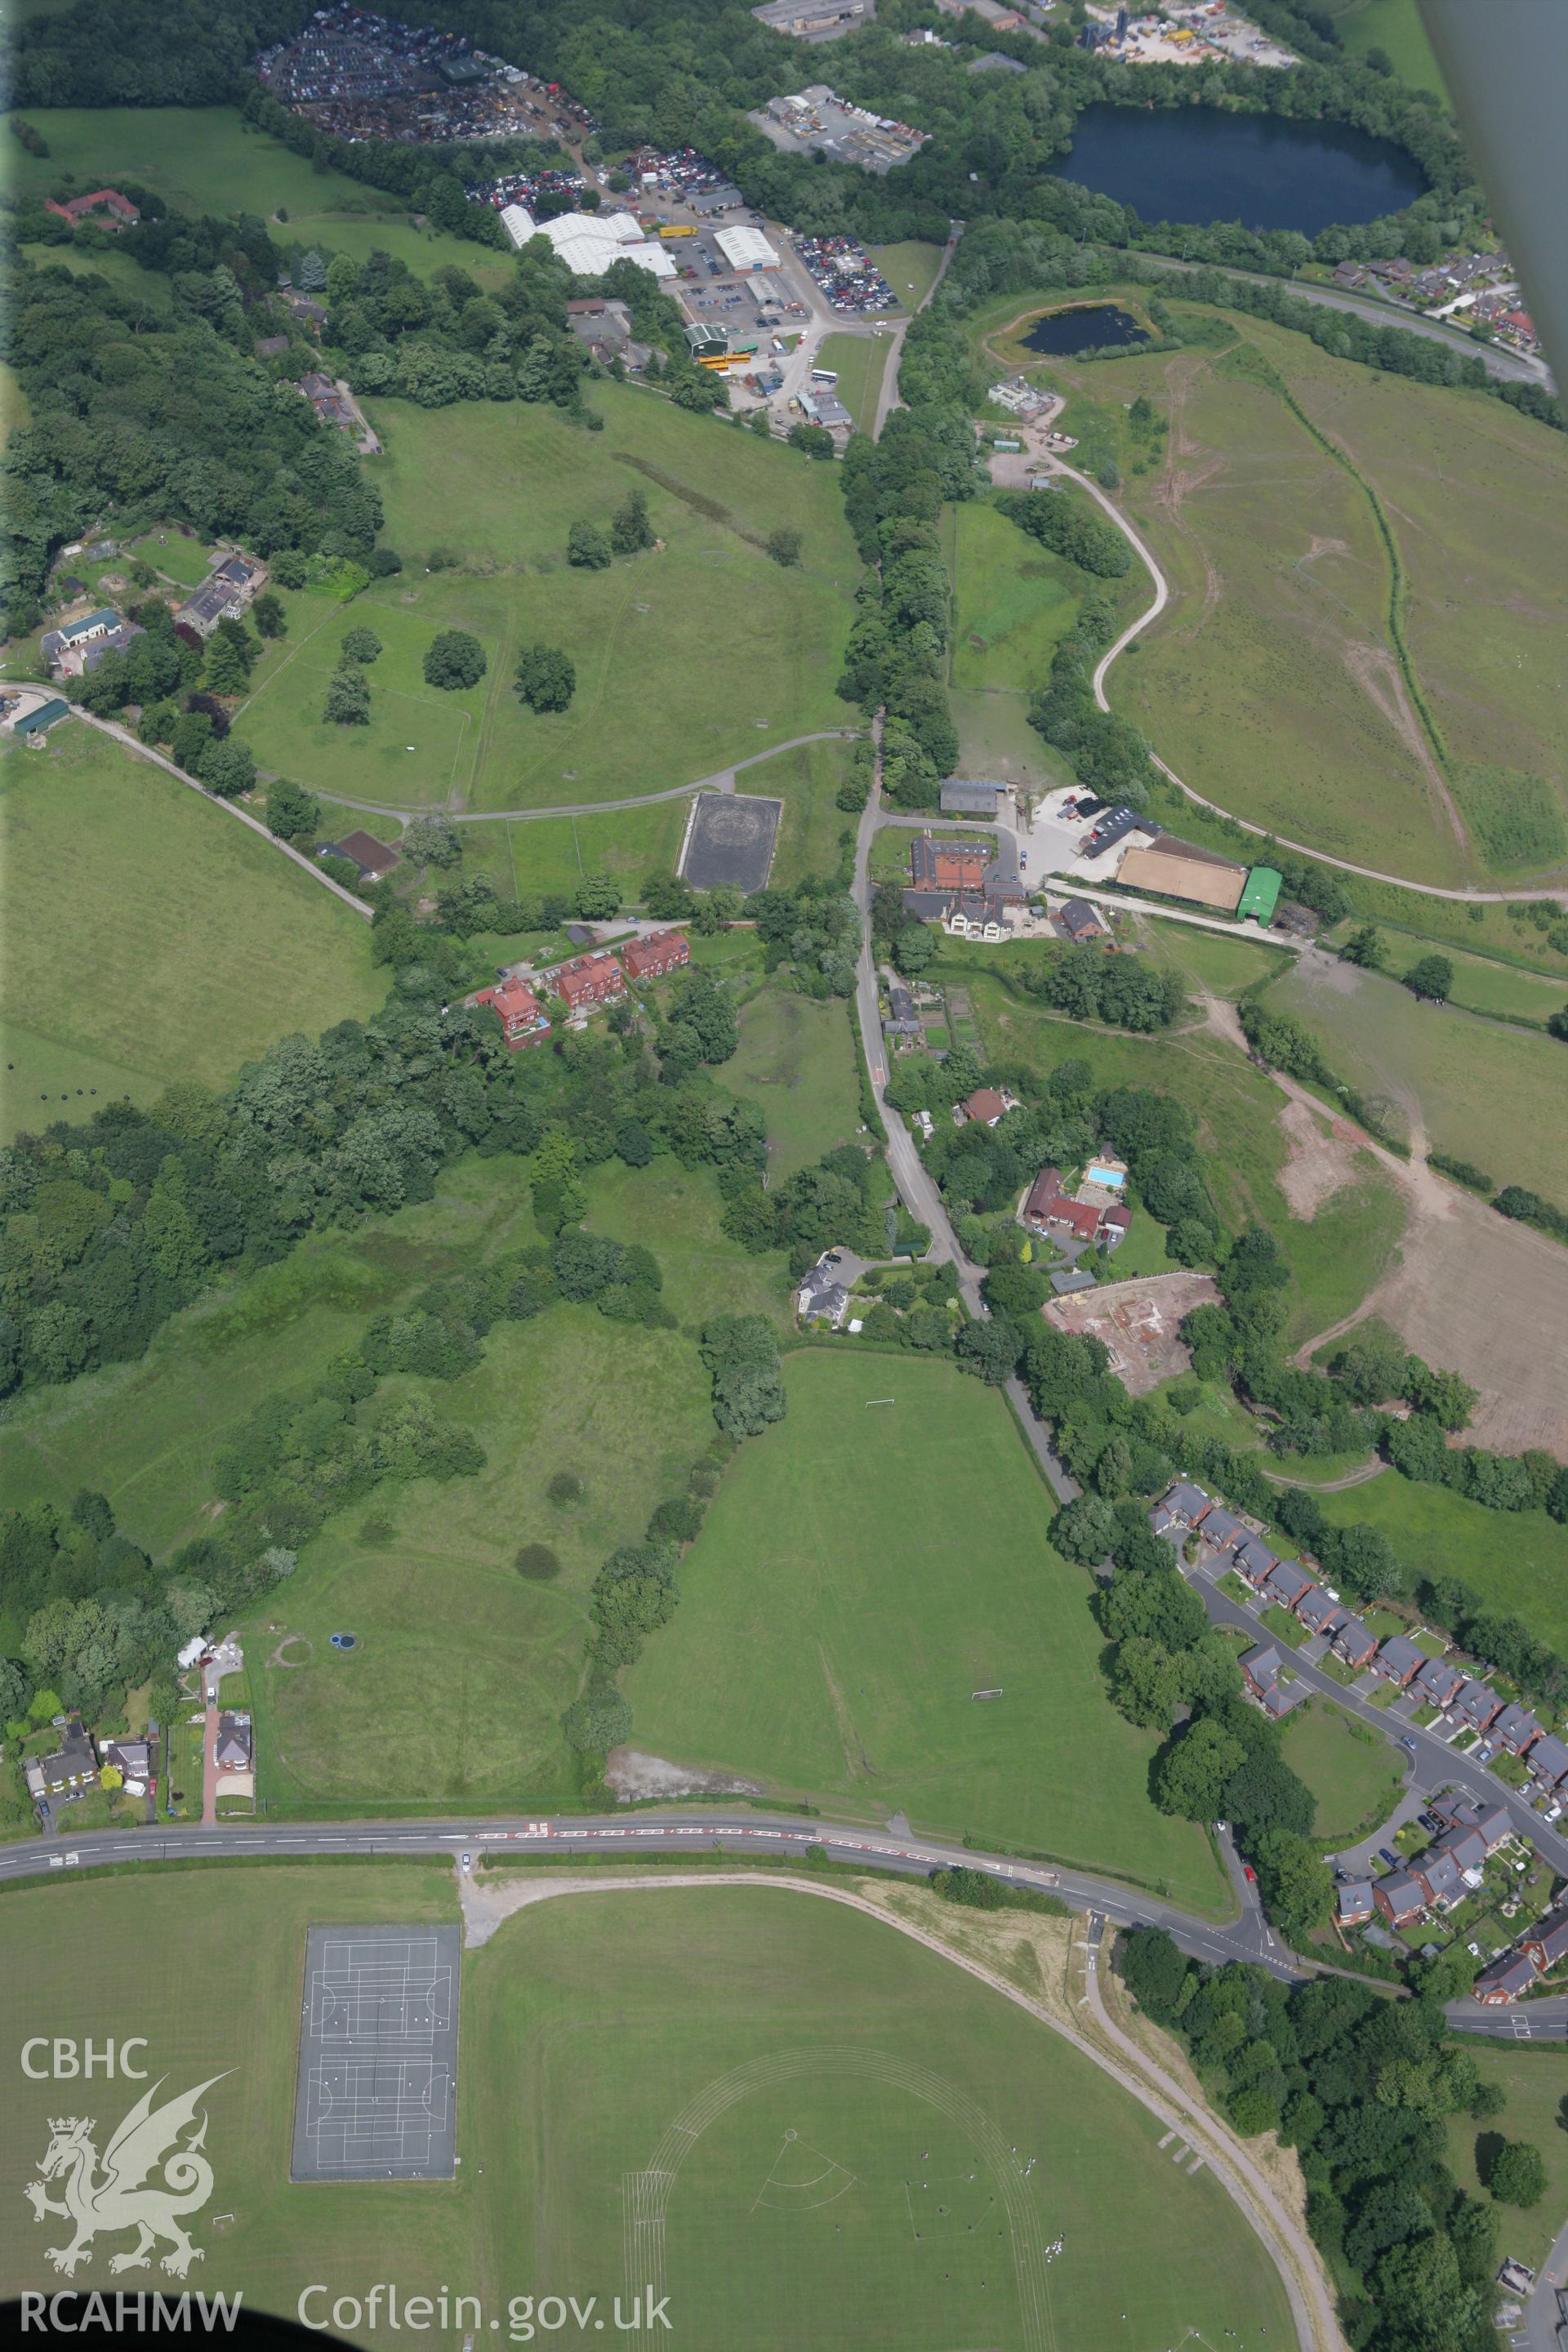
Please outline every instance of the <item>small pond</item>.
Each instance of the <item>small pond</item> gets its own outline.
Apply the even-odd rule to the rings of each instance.
[[[1033,352],[1049,356],[1069,355],[1087,349],[1114,346],[1138,347],[1146,344],[1151,338],[1130,313],[1116,304],[1079,305],[1047,313],[1035,321],[1024,341],[1024,348]]]
[[[1353,225],[1400,210],[1426,191],[1424,174],[1402,148],[1344,125],[1263,115],[1232,114],[1199,106],[1152,110],[1097,101],[1078,117],[1070,152],[1058,160],[1058,174],[1133,207],[1144,222],[1239,222],[1249,230],[1296,230],[1310,237],[1331,224]]]

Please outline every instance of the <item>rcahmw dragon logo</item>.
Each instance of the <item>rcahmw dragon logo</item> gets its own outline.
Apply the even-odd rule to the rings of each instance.
[[[50,2139],[36,2179],[23,2189],[37,2221],[58,2215],[75,2226],[70,2242],[46,2250],[51,2264],[69,2277],[90,2253],[96,2235],[137,2231],[137,2244],[110,2260],[111,2273],[149,2267],[158,2246],[166,2242],[172,2250],[161,2259],[163,2272],[182,2279],[203,2255],[184,2227],[184,2217],[199,2211],[211,2197],[215,2177],[204,2149],[207,2119],[199,2103],[222,2074],[154,2108],[163,2078],[149,2088],[120,2123],[100,2158],[92,2137],[96,2119],[84,2117],[50,2118]],[[64,2195],[57,2200],[46,2192],[47,2182],[59,2182]],[[195,2124],[195,2133],[182,2146],[179,2136]]]

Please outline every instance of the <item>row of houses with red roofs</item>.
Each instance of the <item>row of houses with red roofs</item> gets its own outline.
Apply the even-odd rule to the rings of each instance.
[[[1335,1891],[1337,1921],[1342,1929],[1359,1926],[1376,1914],[1394,1930],[1407,1927],[1425,1916],[1443,1916],[1484,1885],[1485,1864],[1513,1834],[1506,1808],[1461,1796],[1435,1800],[1431,1808],[1443,1825],[1440,1834],[1405,1867],[1375,1881],[1363,1875],[1342,1878]]]
[[[518,971],[507,973],[493,986],[480,990],[464,1001],[471,1008],[489,1006],[500,1017],[509,1051],[521,1051],[543,1042],[552,1025],[537,990],[561,998],[571,1019],[625,998],[629,984],[637,987],[690,963],[689,945],[683,932],[668,929],[629,941],[615,954],[600,951],[582,954],[537,972],[531,984]]]
[[[1446,1717],[1458,1729],[1469,1728],[1496,1749],[1521,1759],[1541,1789],[1552,1790],[1568,1782],[1568,1746],[1549,1733],[1526,1707],[1507,1702],[1484,1681],[1441,1659],[1431,1658],[1405,1635],[1395,1635],[1381,1642],[1332,1593],[1295,1561],[1282,1560],[1244,1523],[1192,1484],[1177,1481],[1149,1512],[1151,1528],[1180,1547],[1195,1532],[1211,1564],[1229,1568],[1263,1597],[1287,1610],[1312,1633],[1323,1636],[1335,1655],[1352,1668],[1369,1670]],[[1268,1654],[1259,1659],[1262,1673],[1248,1677],[1253,1695],[1275,1715],[1289,1704],[1268,1694],[1290,1687],[1268,1675]]]
[[[1508,2005],[1568,1958],[1568,1911],[1560,1911],[1538,1920],[1507,1956],[1476,1981],[1474,1997],[1488,2006]]]

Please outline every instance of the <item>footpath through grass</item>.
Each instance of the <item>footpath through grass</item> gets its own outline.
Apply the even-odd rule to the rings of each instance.
[[[788,1417],[738,1454],[682,1572],[682,1606],[626,1678],[638,1745],[686,1762],[760,1778],[774,1791],[881,1820],[902,1809],[922,1830],[1010,1844],[1161,1884],[1182,1904],[1217,1913],[1226,1900],[1208,1847],[1196,1828],[1156,1812],[1146,1791],[1153,1740],[1116,1716],[1104,1694],[1087,1578],[1053,1553],[1044,1535],[1054,1507],[1002,1399],[947,1364],[811,1349],[787,1359]]]
[[[0,756],[0,851],[6,877],[7,917],[0,968],[5,1052],[4,1135],[86,1113],[111,1095],[148,1102],[174,1078],[194,1077],[216,1087],[234,1079],[241,1065],[293,1029],[315,1034],[342,1018],[364,1018],[384,1000],[386,977],[370,963],[370,926],[222,809],[78,719],[58,728],[43,754],[15,749]]]

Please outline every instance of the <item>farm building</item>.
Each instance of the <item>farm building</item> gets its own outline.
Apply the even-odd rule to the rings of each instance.
[[[1241,919],[1253,920],[1266,929],[1272,922],[1282,887],[1282,877],[1276,871],[1264,866],[1250,869],[1237,908]]]
[[[89,643],[107,636],[123,626],[120,614],[111,608],[100,609],[44,634],[39,642],[40,654],[54,670],[60,670],[67,667],[68,657]]]
[[[70,715],[70,704],[55,696],[13,722],[12,732],[16,737],[29,742],[41,742],[48,729],[59,719]]]
[[[1057,919],[1059,927],[1071,942],[1080,944],[1106,935],[1107,927],[1097,910],[1086,900],[1075,898],[1065,902]]]
[[[380,880],[402,863],[402,853],[395,845],[377,841],[366,832],[356,829],[338,840],[321,843],[317,852],[318,857],[337,856],[356,866],[363,879]]]
[[[1237,909],[1247,881],[1247,870],[1232,861],[1172,835],[1158,835],[1149,847],[1132,847],[1125,853],[1116,878],[1123,884],[1228,912]]]
[[[973,815],[986,819],[995,819],[1000,803],[1009,789],[1005,783],[952,778],[941,785],[940,806],[943,814]]]

